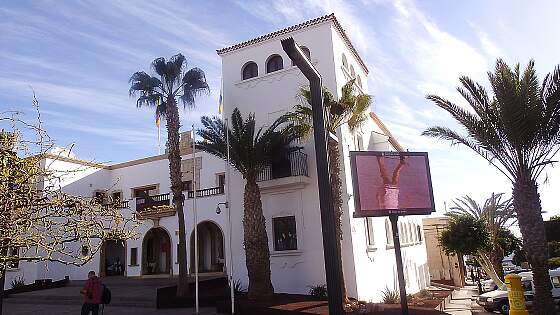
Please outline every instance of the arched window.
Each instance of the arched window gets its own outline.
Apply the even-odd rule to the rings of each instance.
[[[398,225],[398,232],[400,241],[404,244],[405,243],[407,243],[406,237],[407,238],[405,229],[402,222],[399,222]]]
[[[272,55],[268,60],[266,64],[267,72],[268,73],[274,72],[279,70],[283,69],[283,60],[281,56],[277,55]]]
[[[350,74],[352,78],[355,78],[355,71],[353,66],[351,64],[350,67]]]
[[[348,64],[347,59],[345,55],[346,54],[342,54],[342,61],[343,67],[347,69],[348,68]]]
[[[388,247],[393,245],[393,240],[391,224],[387,218],[385,221],[386,239]]]
[[[357,82],[356,80],[358,86],[361,88],[362,88],[362,81],[360,76],[358,74],[357,78]]]
[[[257,77],[258,75],[258,67],[256,63],[251,61],[245,64],[242,69],[242,80],[251,79],[249,78]]]
[[[403,223],[403,228],[402,226],[403,232],[403,233],[405,236],[405,243],[410,243],[411,241],[410,235],[408,227],[408,223]]]
[[[308,59],[311,60],[310,51],[307,47],[304,46],[300,46],[300,48]],[[292,66],[296,65],[295,64],[292,60]]]

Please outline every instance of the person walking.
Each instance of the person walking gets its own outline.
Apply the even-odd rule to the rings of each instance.
[[[99,307],[101,303],[103,291],[103,285],[100,279],[96,275],[94,271],[90,271],[88,274],[88,279],[80,292],[84,297],[84,303],[81,311],[81,315],[90,315],[90,311],[92,315],[99,315]]]

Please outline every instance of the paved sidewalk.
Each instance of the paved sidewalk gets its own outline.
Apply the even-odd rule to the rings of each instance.
[[[5,303],[3,308],[4,314],[15,315],[35,315],[39,314],[44,315],[73,315],[80,314],[81,309],[81,305],[63,305],[41,304],[19,304]],[[158,310],[154,308],[122,307],[115,307],[107,306],[103,314],[106,315],[183,315],[194,315],[195,313],[194,308],[172,309]],[[215,308],[201,308],[199,315],[219,315],[215,312]]]
[[[116,277],[102,279],[112,291],[112,303],[105,308],[104,315],[150,315],[154,314],[163,315],[188,315],[195,314],[194,308],[172,309],[159,310],[155,308],[156,304],[156,288],[174,284],[176,280],[172,278],[156,278],[140,279]],[[4,300],[3,310],[4,314],[15,315],[71,315],[80,314],[83,298],[79,292],[83,285],[83,281],[74,281],[65,287],[24,293],[14,294]],[[215,308],[201,308],[200,315],[216,315]]]
[[[466,286],[458,290],[454,291],[450,302],[443,311],[451,315],[481,315],[492,314],[485,311],[476,303],[475,299],[478,295],[478,291],[476,286]]]

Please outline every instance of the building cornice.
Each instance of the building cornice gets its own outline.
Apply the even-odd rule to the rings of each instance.
[[[64,156],[63,155],[48,153],[46,153],[41,156],[44,159],[49,159],[58,161],[62,161],[76,164],[91,167],[97,168],[104,169],[108,168],[108,166],[101,163],[92,162],[78,159]]]
[[[164,154],[160,155],[152,156],[138,159],[124,162],[111,165],[106,168],[112,170],[128,167],[142,164],[161,160],[166,160],[168,155]]]
[[[237,50],[246,47],[269,40],[294,32],[317,25],[322,23],[329,22],[333,23],[337,31],[342,38],[344,42],[357,60],[367,76],[369,70],[355,48],[344,30],[333,13],[331,14],[309,20],[299,24],[295,25],[255,38],[230,46],[217,50],[217,54],[220,56]]]

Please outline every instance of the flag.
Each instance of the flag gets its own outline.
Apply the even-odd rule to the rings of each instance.
[[[160,121],[161,115],[159,111],[160,101],[160,99],[159,96],[156,100],[156,118],[155,123],[157,127],[158,135],[158,155],[161,154],[161,150],[160,133]]]
[[[159,96],[156,100],[156,118],[155,123],[158,129],[160,128],[160,113],[159,111],[160,99]]]
[[[220,90],[219,101],[219,113],[220,115],[223,114],[223,82],[222,82]]]

